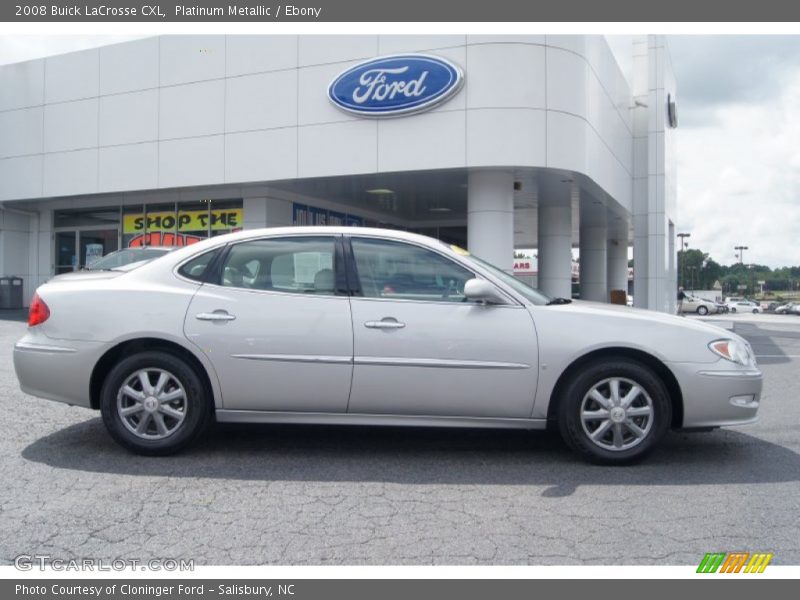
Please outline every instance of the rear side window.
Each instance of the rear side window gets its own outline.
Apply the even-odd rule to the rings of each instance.
[[[203,281],[213,260],[217,253],[218,249],[216,249],[205,253],[187,262],[179,268],[178,273],[184,277],[199,282]]]
[[[321,295],[334,295],[336,290],[335,279],[335,240],[331,237],[289,237],[245,242],[232,246],[224,261],[221,284],[226,287]]]

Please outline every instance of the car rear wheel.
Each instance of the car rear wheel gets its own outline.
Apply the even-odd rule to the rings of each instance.
[[[101,393],[101,412],[104,423],[111,436],[121,445],[134,453],[146,455],[168,455],[179,451],[191,443],[207,426],[212,412],[207,391],[194,368],[181,358],[167,352],[149,351],[136,354],[120,361],[106,377]]]
[[[736,308],[732,308],[731,307],[730,312],[735,313],[737,312]]]
[[[753,314],[757,314],[759,311],[758,309],[754,309],[752,310]]]
[[[628,464],[640,459],[651,451],[666,433],[671,421],[672,407],[664,384],[652,370],[638,362],[625,358],[596,361],[583,369],[570,383],[564,391],[558,405],[558,421],[560,432],[567,445],[592,463],[614,465]]]
[[[703,315],[707,315],[708,313],[708,308],[705,306],[699,306],[697,310],[698,314]]]

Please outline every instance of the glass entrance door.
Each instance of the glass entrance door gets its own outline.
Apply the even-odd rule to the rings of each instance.
[[[56,252],[55,271],[57,275],[78,270],[90,266],[94,261],[107,254],[118,249],[119,234],[117,229],[84,229],[79,230],[61,230],[56,232],[55,236]]]
[[[78,262],[77,245],[77,231],[73,230],[69,231],[58,231],[55,235],[56,254],[55,267],[55,273],[56,275],[73,271],[77,269]]]
[[[102,229],[100,230],[82,230],[78,232],[79,254],[80,260],[79,264],[80,268],[91,267],[92,263],[110,252],[118,250],[118,229]]]

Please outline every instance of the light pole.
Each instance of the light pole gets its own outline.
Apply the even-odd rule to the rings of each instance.
[[[697,271],[698,267],[696,266],[689,266],[688,268],[690,272],[691,289],[693,293],[695,290],[695,286],[694,282],[695,278],[695,274]]]
[[[706,269],[708,265],[708,259],[704,259],[701,265],[700,276],[700,285],[701,289],[706,289],[706,282],[705,280],[706,276]]]
[[[680,253],[679,257],[680,267],[680,271],[681,287],[685,282],[685,250],[688,246],[688,242],[685,242],[685,238],[689,238],[691,234],[689,233],[678,233],[677,236],[680,240]]]
[[[735,246],[734,248],[737,252],[736,256],[739,260],[739,264],[743,264],[743,251],[749,249],[748,246]]]

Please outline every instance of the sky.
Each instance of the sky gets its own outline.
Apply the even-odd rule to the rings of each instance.
[[[749,246],[743,261],[776,267],[800,264],[800,89],[800,36],[709,35],[705,36],[668,36],[668,42],[676,75],[679,122],[678,153],[678,212],[676,231],[690,233],[689,246],[707,252],[719,263],[730,264],[736,261],[734,246]],[[127,40],[134,37],[89,35],[37,36],[0,36],[0,65]],[[608,36],[608,40],[624,73],[629,76],[631,67],[630,52],[631,36]]]

